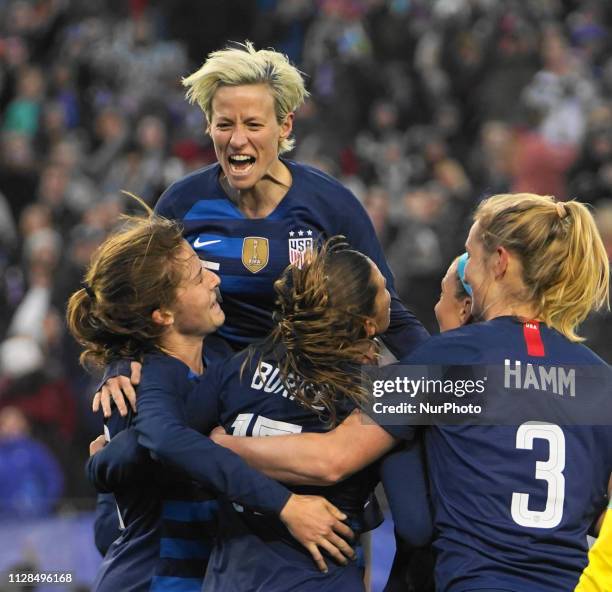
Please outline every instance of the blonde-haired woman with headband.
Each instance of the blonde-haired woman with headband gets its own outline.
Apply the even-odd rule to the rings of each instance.
[[[472,313],[475,322],[433,337],[402,362],[411,365],[448,366],[473,373],[485,366],[493,370],[483,396],[512,398],[517,416],[486,416],[494,407],[485,406],[479,425],[445,425],[442,417],[424,432],[434,514],[437,589],[447,592],[487,591],[550,592],[574,589],[587,560],[586,534],[607,504],[607,486],[612,466],[612,431],[606,418],[612,378],[609,366],[580,342],[579,325],[591,311],[608,305],[609,263],[590,210],[577,201],[558,203],[551,197],[529,194],[493,195],[478,206],[466,245],[469,257],[464,276],[472,291]],[[415,428],[410,425],[385,425],[385,418],[371,413],[378,425],[364,425],[356,413],[333,431],[321,436],[295,436],[276,442],[220,436],[217,441],[235,450],[253,466],[274,475],[308,473],[302,461],[317,453],[321,469],[340,479],[365,465],[392,441],[414,438]],[[565,402],[567,415],[556,424],[547,416]],[[571,425],[573,411],[581,415],[580,425]],[[407,507],[416,502],[406,498]]]

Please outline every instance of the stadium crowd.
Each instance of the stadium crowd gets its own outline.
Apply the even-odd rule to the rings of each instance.
[[[88,442],[99,433],[99,420],[90,413],[91,378],[78,366],[78,348],[66,332],[63,318],[67,297],[79,287],[86,262],[128,206],[120,191],[126,189],[152,204],[171,181],[216,160],[200,109],[185,101],[180,79],[203,62],[207,54],[233,40],[251,39],[258,48],[270,46],[287,54],[306,74],[311,97],[295,117],[297,147],[289,157],[325,170],[349,186],[368,210],[395,275],[399,295],[431,331],[435,328],[433,310],[448,263],[462,251],[473,208],[483,197],[508,191],[529,191],[592,203],[608,253],[612,258],[612,6],[604,0],[262,0],[211,0],[199,3],[177,0],[90,1],[60,0],[0,0],[0,516],[37,516],[65,506],[93,507],[94,494],[82,473]],[[608,361],[612,360],[612,318],[609,313],[587,321],[584,331],[590,347]],[[15,455],[29,460],[14,470]]]

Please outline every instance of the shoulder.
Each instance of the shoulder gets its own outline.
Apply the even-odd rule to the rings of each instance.
[[[189,371],[188,367],[182,362],[176,358],[164,354],[160,353],[152,353],[145,355],[143,362],[142,375],[139,390],[151,387],[162,387],[169,384],[176,384],[181,381],[188,381]]]
[[[492,325],[486,322],[473,324],[432,336],[419,347],[409,356],[401,361],[402,363],[415,364],[437,363],[444,364],[473,364],[488,361],[495,353],[491,346],[500,342],[500,336]]]
[[[203,168],[199,169],[172,183],[164,192],[159,199],[155,207],[155,211],[160,215],[170,218],[180,218],[184,212],[189,210],[193,203],[205,195],[211,192],[215,185],[219,169],[218,163],[214,163]]]
[[[216,359],[207,366],[202,382],[214,382],[220,385],[235,377],[240,375],[244,363],[248,356],[248,348],[223,359]]]
[[[332,206],[336,203],[356,204],[360,205],[360,203],[353,193],[338,180],[326,173],[309,165],[287,160],[285,162],[292,174],[296,188],[308,190],[310,192],[325,199],[327,204]]]

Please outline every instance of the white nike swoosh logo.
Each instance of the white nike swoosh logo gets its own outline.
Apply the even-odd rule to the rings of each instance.
[[[204,241],[200,242],[199,236],[193,244],[194,248],[197,248],[206,246],[222,242],[219,238],[219,240],[214,240]]]

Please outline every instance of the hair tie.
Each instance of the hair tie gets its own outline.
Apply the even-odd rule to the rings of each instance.
[[[468,258],[468,253],[464,253],[458,258],[457,269],[457,274],[460,281],[462,285],[468,296],[472,297],[473,294],[471,286],[466,282],[465,277],[465,269]]]
[[[563,202],[556,202],[555,206],[556,206],[557,213],[560,219],[561,219],[565,218],[568,214],[568,212]]]
[[[82,281],[81,284],[82,287],[86,292],[90,299],[95,300],[95,293],[91,287],[86,281]]]

